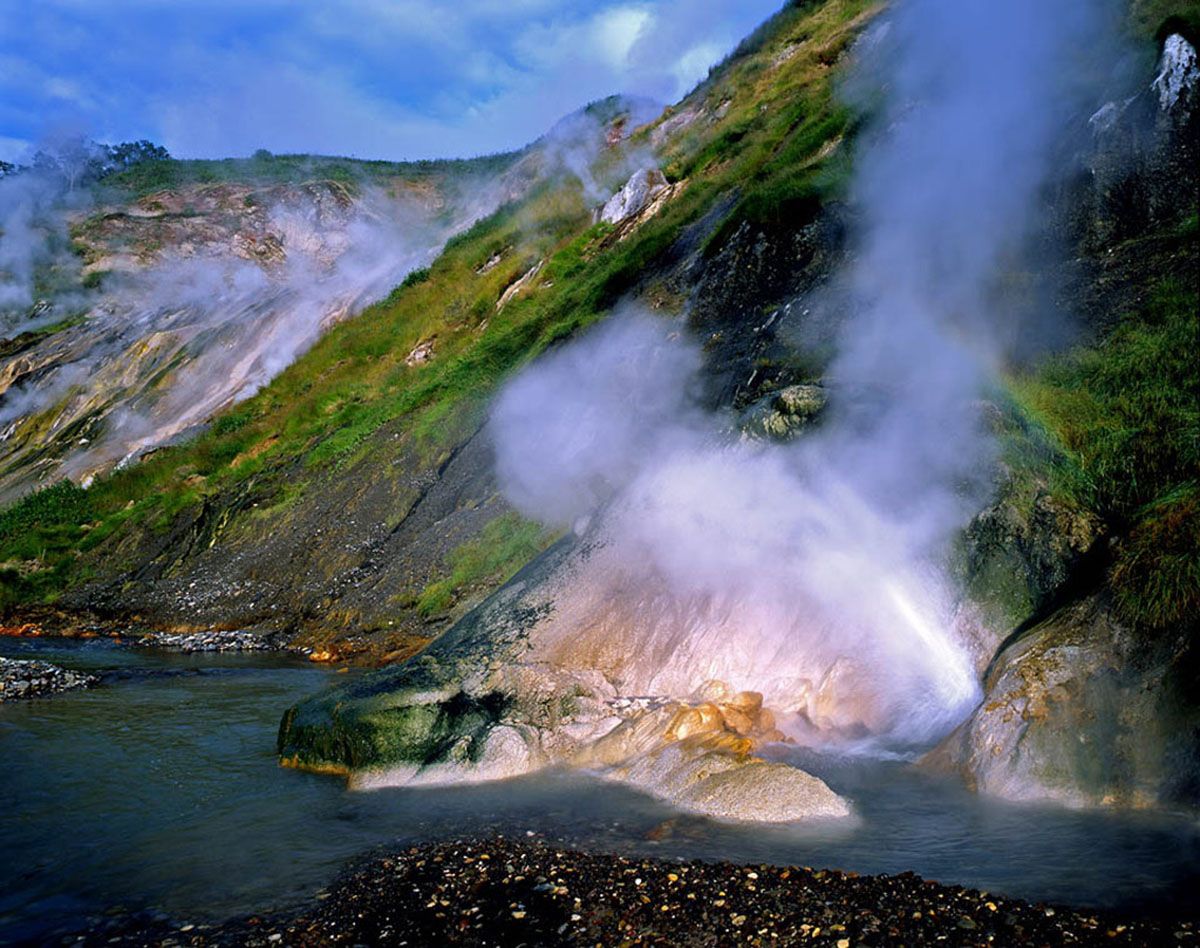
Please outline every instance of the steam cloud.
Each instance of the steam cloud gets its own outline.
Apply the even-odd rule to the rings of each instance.
[[[944,572],[949,542],[986,499],[992,449],[976,403],[1023,331],[998,282],[1018,261],[1037,222],[1037,196],[1050,177],[1052,146],[1089,94],[1075,59],[1078,48],[1097,48],[1105,25],[1094,4],[1081,0],[1057,5],[1052,16],[1035,0],[995,4],[954,0],[906,0],[859,45],[863,69],[851,90],[882,103],[860,159],[854,197],[863,221],[851,267],[841,276],[851,300],[827,380],[833,408],[821,428],[790,445],[755,445],[731,437],[721,419],[698,415],[687,394],[700,365],[699,351],[660,319],[628,313],[536,363],[502,393],[493,414],[499,471],[507,496],[522,512],[564,526],[593,514],[631,574],[652,574],[666,583],[675,604],[720,604],[679,610],[679,614],[732,616],[717,639],[700,622],[687,635],[723,656],[716,664],[742,677],[730,685],[764,691],[773,706],[792,712],[795,734],[846,746],[870,735],[870,747],[902,749],[934,741],[969,713],[980,693],[968,647],[955,629],[956,591]]]

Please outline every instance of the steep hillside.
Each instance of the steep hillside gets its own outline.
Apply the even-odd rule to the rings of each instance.
[[[326,328],[383,296],[409,272],[431,261],[446,238],[527,189],[537,171],[515,154],[498,159],[413,166],[262,157],[240,162],[147,161],[56,197],[52,175],[34,167],[0,182],[3,206],[16,205],[6,240],[21,241],[20,201],[34,206],[25,237],[36,301],[27,313],[0,312],[12,335],[0,347],[0,500],[12,500],[37,486],[67,477],[82,485],[146,452],[194,432],[218,412],[252,394],[309,347]],[[54,246],[69,239],[71,252]]]
[[[377,632],[381,642],[432,633],[549,539],[518,523],[495,492],[487,440],[477,437],[488,395],[504,375],[548,345],[595,319],[636,287],[660,306],[680,309],[688,296],[686,268],[714,254],[741,220],[815,220],[816,194],[838,188],[849,114],[832,104],[831,68],[871,12],[865,3],[837,3],[815,10],[789,9],[693,94],[649,127],[635,131],[624,116],[605,116],[611,131],[606,149],[584,151],[583,177],[547,181],[449,243],[435,263],[381,303],[330,333],[292,368],[194,442],[162,453],[81,493],[63,485],[28,506],[7,515],[13,524],[61,518],[50,544],[20,528],[10,533],[11,603],[58,596],[68,587],[70,604],[172,625],[256,626],[332,637]],[[641,164],[660,162],[672,183],[645,212],[615,223],[593,222],[595,207]],[[483,557],[470,541],[517,536]],[[821,254],[824,224],[814,224],[806,251]],[[729,379],[744,373],[731,354],[716,359]],[[714,301],[709,321],[737,318]]]

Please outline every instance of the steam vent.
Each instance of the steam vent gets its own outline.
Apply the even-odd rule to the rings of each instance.
[[[195,0],[145,13],[128,5],[0,1],[0,599],[0,754],[4,757],[0,944],[273,945],[1194,945],[1200,865],[1200,293],[1200,5],[1194,0],[947,1],[804,0],[300,5],[289,13]]]

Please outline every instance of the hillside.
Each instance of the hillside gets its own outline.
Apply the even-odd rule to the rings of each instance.
[[[546,549],[525,577],[556,574],[570,540],[519,515],[499,492],[486,424],[491,396],[516,369],[630,301],[682,320],[703,349],[702,402],[749,427],[765,418],[773,433],[791,434],[804,421],[783,394],[822,383],[829,366],[831,329],[842,317],[835,274],[862,216],[846,187],[868,116],[851,111],[834,93],[847,54],[881,9],[860,0],[829,0],[785,7],[683,100],[640,126],[621,108],[598,116],[604,139],[567,173],[532,174],[504,192],[494,211],[440,244],[465,213],[424,246],[442,249],[381,300],[332,327],[250,399],[212,403],[220,412],[208,429],[80,487],[60,481],[0,512],[1,609],[50,624],[111,620],[164,628],[245,628],[331,656],[404,659],[470,612],[457,643],[488,618],[472,608]],[[1194,620],[1200,612],[1200,537],[1195,370],[1188,357],[1197,333],[1196,93],[1174,112],[1149,91],[1163,28],[1191,31],[1195,5],[1142,4],[1130,16],[1140,58],[1129,89],[1114,81],[1111,99],[1138,95],[1102,134],[1089,138],[1093,111],[1073,116],[1062,138],[1066,176],[1055,182],[1045,240],[1066,250],[1012,261],[1005,280],[1017,309],[1048,284],[1079,321],[1075,337],[1049,357],[1013,357],[989,408],[1003,450],[993,499],[963,534],[956,566],[964,601],[987,627],[992,686],[1005,671],[999,647],[1047,626],[1070,638],[1116,627],[1122,653],[1152,653],[1155,673],[1179,683],[1195,661]],[[331,723],[329,708],[318,703],[285,726],[283,751],[312,766],[354,767],[409,752],[378,736],[371,720]],[[277,184],[241,183],[242,165],[182,163],[125,181],[140,208],[165,186],[174,195],[225,194],[220,209]],[[645,194],[603,220],[596,211],[644,165],[662,169]],[[118,240],[114,218],[100,216],[76,225],[106,247]],[[368,702],[397,689],[394,670],[350,697]],[[975,736],[946,759],[980,773]],[[1163,720],[1195,722],[1184,696]],[[1062,617],[1064,608],[1090,615],[1083,632]],[[319,188],[339,187],[340,175],[322,164]],[[511,175],[514,168],[496,158],[478,173]],[[287,164],[261,173],[293,180]],[[240,186],[203,183],[210,174]],[[1000,725],[973,719],[976,732]]]

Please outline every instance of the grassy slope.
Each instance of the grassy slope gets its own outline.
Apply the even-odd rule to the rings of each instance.
[[[854,36],[855,24],[873,6],[863,0],[832,0],[824,4],[788,8],[750,39],[679,107],[724,113],[712,122],[696,123],[671,139],[664,155],[668,175],[688,185],[666,209],[624,242],[605,244],[606,225],[595,225],[577,184],[547,183],[518,205],[506,207],[451,242],[423,279],[412,281],[357,318],[337,327],[262,392],[224,416],[193,443],[157,453],[147,461],[103,479],[84,493],[65,486],[42,492],[0,515],[0,608],[36,601],[51,601],[69,586],[120,565],[105,559],[116,540],[138,530],[166,530],[180,512],[252,478],[263,495],[297,503],[330,469],[356,461],[380,426],[398,420],[431,462],[475,428],[489,394],[503,377],[555,341],[600,317],[674,241],[683,226],[700,218],[724,194],[744,195],[732,218],[788,213],[789,203],[836,187],[844,175],[844,150],[823,148],[847,131],[848,115],[833,102],[829,67]],[[495,304],[503,289],[540,259],[546,263],[533,287],[497,312]],[[405,357],[419,342],[435,339],[436,357],[426,365],[407,367]],[[475,580],[467,551],[447,567],[459,586]],[[500,264],[482,276],[476,270],[497,252],[505,254]],[[158,184],[138,179],[127,183],[135,191]],[[229,163],[204,163],[214,173],[224,173]],[[422,603],[434,602],[444,590],[423,593]],[[194,163],[177,163],[181,175]]]
[[[60,485],[0,515],[1,606],[52,598],[94,572],[113,540],[139,530],[165,530],[180,511],[253,478],[265,499],[254,529],[269,530],[271,515],[301,501],[327,473],[360,458],[381,426],[398,420],[431,464],[475,428],[489,394],[503,377],[547,346],[599,317],[675,239],[682,227],[698,219],[723,195],[738,194],[735,209],[709,240],[714,247],[742,219],[787,216],[836,190],[845,178],[848,150],[828,147],[851,130],[850,116],[833,102],[829,68],[873,7],[860,0],[789,8],[753,37],[674,111],[726,109],[718,122],[693,124],[670,138],[663,161],[669,176],[688,185],[664,212],[624,242],[610,246],[575,186],[549,183],[519,205],[505,208],[451,243],[433,266],[358,318],[337,328],[259,395],[220,419],[207,434],[81,491]],[[1063,502],[1098,513],[1117,539],[1110,578],[1127,618],[1155,627],[1200,611],[1200,535],[1195,374],[1187,359],[1196,342],[1195,289],[1165,284],[1146,311],[1129,313],[1107,339],[1011,380],[1013,403],[1042,449],[1018,451],[1029,474]],[[465,591],[506,577],[547,541],[527,524],[500,520],[449,558],[445,576],[415,596],[409,606],[433,613]],[[1130,19],[1136,33],[1149,37],[1170,14],[1200,21],[1194,1],[1135,0]],[[541,259],[546,262],[532,288],[497,313],[494,303],[505,287]],[[407,367],[404,358],[420,342],[433,339],[437,356],[425,366]],[[477,268],[499,251],[502,263],[481,276]],[[1195,247],[1195,221],[1177,237]]]

